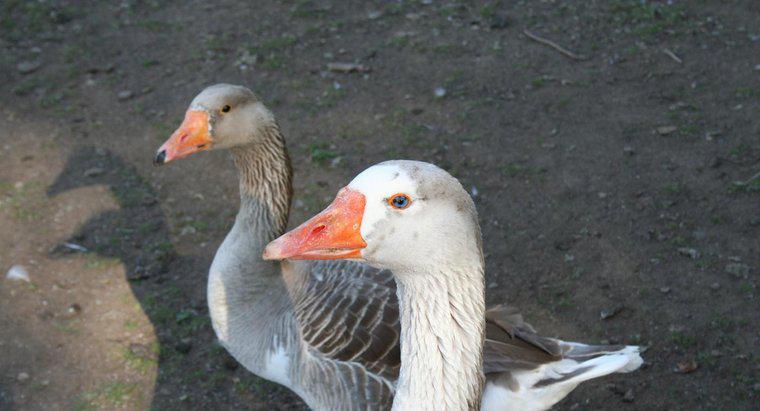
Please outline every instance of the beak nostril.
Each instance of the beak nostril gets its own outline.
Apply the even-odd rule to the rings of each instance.
[[[165,163],[166,155],[166,150],[160,150],[156,155],[154,159],[154,165],[161,165]]]
[[[311,232],[311,236],[315,236],[317,235],[326,229],[326,225],[322,224],[320,224],[320,225],[314,228]]]
[[[188,137],[188,134],[185,133],[180,136],[180,142],[184,142]]]

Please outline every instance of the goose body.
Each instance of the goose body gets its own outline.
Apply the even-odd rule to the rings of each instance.
[[[313,410],[389,409],[400,377],[401,360],[399,300],[400,290],[390,270],[375,268],[362,262],[335,260],[311,261],[265,261],[260,257],[265,246],[285,231],[292,193],[292,172],[283,137],[273,116],[249,89],[243,87],[221,84],[206,88],[192,101],[182,124],[156,154],[156,164],[162,164],[209,149],[229,149],[238,170],[240,193],[240,208],[234,224],[217,251],[209,271],[207,296],[213,328],[220,342],[238,362],[255,374],[288,387],[303,399]],[[559,341],[540,338],[511,310],[499,309],[486,312],[484,371],[488,378],[483,404],[490,409],[510,409],[509,395],[550,398],[533,393],[533,385],[568,387],[582,376],[577,374],[572,381],[563,376],[583,368],[582,359],[603,357],[609,352],[630,349],[623,347],[589,347],[576,368],[568,366],[558,370],[547,365],[567,359]],[[551,401],[543,399],[544,409],[562,398],[552,395]],[[473,348],[473,355],[481,355],[479,348]],[[631,353],[632,362],[639,356]]]
[[[264,253],[266,259],[355,259],[391,271],[397,283],[401,323],[401,368],[392,408],[400,410],[459,410],[480,408],[490,410],[547,410],[583,381],[616,372],[632,371],[642,365],[638,347],[592,346],[541,337],[512,310],[501,305],[484,311],[483,259],[477,215],[471,199],[458,182],[446,172],[430,164],[410,161],[392,161],[373,166],[358,175],[323,212],[269,244]]]

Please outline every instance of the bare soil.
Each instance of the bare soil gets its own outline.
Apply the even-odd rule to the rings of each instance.
[[[649,347],[642,370],[582,385],[556,408],[600,410],[709,409],[739,410],[756,408],[760,389],[758,276],[760,259],[760,3],[753,1],[513,1],[477,2],[401,1],[388,2],[288,1],[281,2],[27,1],[5,0],[0,9],[0,270],[18,264],[30,271],[31,284],[0,280],[0,409],[303,409],[298,397],[241,369],[215,342],[204,299],[207,269],[237,210],[237,180],[227,153],[210,152],[158,169],[151,166],[152,154],[176,127],[191,98],[205,86],[219,82],[244,84],[257,92],[276,114],[286,135],[297,175],[292,225],[318,210],[356,173],[382,159],[409,158],[435,162],[453,173],[472,191],[478,205],[487,256],[487,302],[514,304],[542,332],[574,341],[640,344]],[[328,62],[360,63],[371,71],[349,73],[329,72]],[[575,58],[527,37],[524,29],[571,52]]]

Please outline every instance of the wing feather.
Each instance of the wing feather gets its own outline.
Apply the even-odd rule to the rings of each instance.
[[[389,271],[376,269],[356,262],[341,261],[318,261],[308,265],[303,286],[294,297],[296,315],[306,344],[331,361],[354,363],[392,384],[397,378],[400,365],[398,308],[395,283]],[[350,378],[368,381],[367,376],[354,375]],[[351,366],[352,373],[359,372]]]

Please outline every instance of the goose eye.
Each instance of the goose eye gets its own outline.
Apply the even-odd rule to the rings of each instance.
[[[397,209],[406,209],[411,205],[412,201],[406,194],[397,194],[392,196],[388,201],[391,206]]]
[[[228,105],[226,105],[220,110],[224,113],[228,113],[231,109],[232,108]]]

